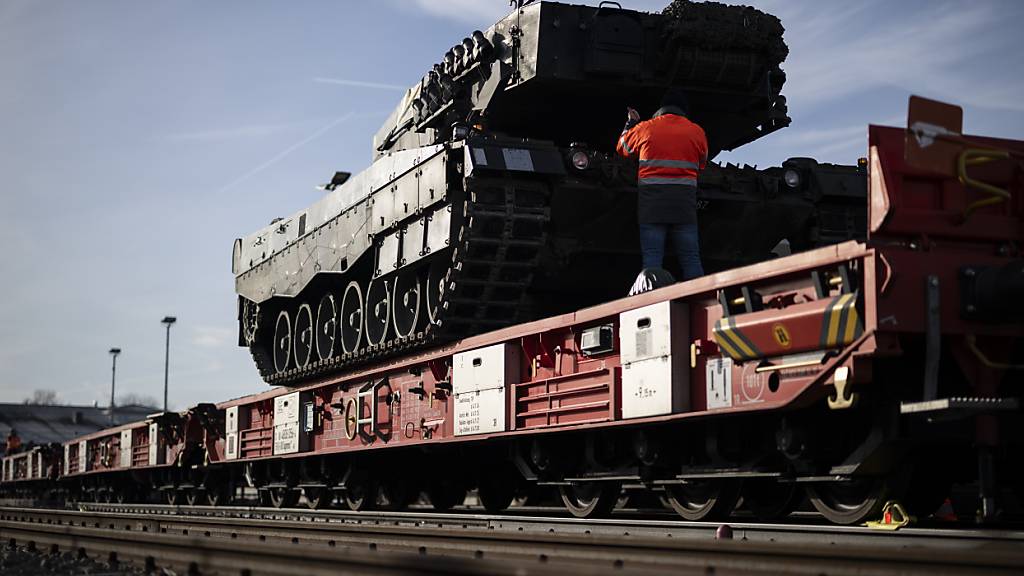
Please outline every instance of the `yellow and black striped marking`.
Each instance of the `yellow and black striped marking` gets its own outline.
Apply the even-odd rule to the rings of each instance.
[[[857,293],[851,293],[835,297],[825,310],[820,341],[821,347],[830,348],[837,347],[851,343],[862,333],[863,329],[856,306],[857,300]]]
[[[731,318],[723,318],[717,321],[713,329],[714,339],[719,346],[728,356],[737,361],[747,360],[762,357],[761,353],[751,340],[736,328],[735,320]]]

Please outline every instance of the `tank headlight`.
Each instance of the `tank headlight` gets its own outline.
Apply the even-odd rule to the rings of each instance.
[[[800,174],[797,170],[791,169],[787,169],[783,175],[785,184],[791,188],[796,188],[800,186],[801,182],[801,178]]]
[[[584,150],[577,150],[571,154],[571,160],[574,167],[578,170],[585,170],[589,168],[590,162],[590,157]]]

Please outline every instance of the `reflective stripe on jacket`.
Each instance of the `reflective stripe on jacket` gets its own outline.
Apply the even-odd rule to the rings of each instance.
[[[684,116],[672,113],[659,113],[655,117],[627,128],[620,136],[616,149],[620,155],[628,157],[639,157],[638,185],[658,184],[679,184],[696,186],[698,173],[705,167],[708,147],[706,137],[702,128]]]

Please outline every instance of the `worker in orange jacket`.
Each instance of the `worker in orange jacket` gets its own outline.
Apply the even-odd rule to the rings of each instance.
[[[5,454],[9,455],[14,454],[20,451],[22,444],[22,442],[15,429],[12,428],[6,440],[5,449]]]
[[[700,257],[696,207],[697,179],[699,173],[706,165],[708,150],[706,135],[701,127],[686,117],[688,109],[686,94],[680,88],[671,88],[665,93],[660,107],[650,120],[641,122],[637,111],[629,107],[626,125],[618,141],[616,150],[622,157],[639,157],[638,186],[638,217],[643,265],[645,269],[663,267],[666,240],[670,238],[685,281],[704,275]]]

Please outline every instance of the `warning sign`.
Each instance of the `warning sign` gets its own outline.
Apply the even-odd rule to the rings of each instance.
[[[788,330],[785,325],[779,323],[772,326],[772,334],[777,344],[783,348],[790,348],[793,343]]]

